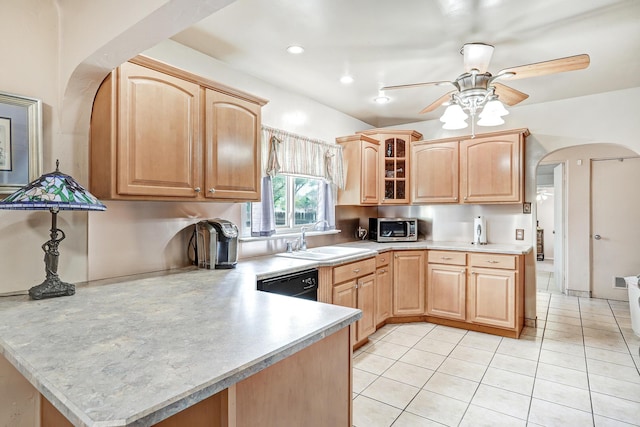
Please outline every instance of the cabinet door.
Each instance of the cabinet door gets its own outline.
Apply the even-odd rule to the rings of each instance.
[[[364,141],[362,142],[361,175],[361,204],[378,204],[379,200],[380,177],[379,172],[379,145]]]
[[[412,177],[411,181],[412,193],[412,203],[458,203],[459,195],[459,164],[458,160],[459,146],[458,141],[439,143],[412,143],[411,168]]]
[[[426,311],[428,315],[458,320],[466,320],[466,268],[461,266],[453,266],[434,264],[428,264],[427,282]]]
[[[260,200],[260,106],[256,104],[207,88],[206,93],[206,122],[205,131],[206,135],[205,156],[206,160],[205,183],[205,197],[216,199],[225,199],[255,201]]]
[[[392,316],[392,278],[388,266],[377,268],[376,275],[376,308],[375,312],[376,316],[376,324],[380,324],[390,317]]]
[[[407,169],[408,163],[409,140],[403,137],[382,135],[381,141],[383,153],[381,167],[382,178],[383,184],[381,189],[382,193],[380,200],[382,204],[409,204],[409,177]]]
[[[357,308],[357,287],[356,289],[357,282],[355,279],[333,286],[333,295],[332,302],[333,304],[352,308]],[[351,342],[355,344],[357,341],[357,330],[358,326],[356,321],[356,325],[351,325],[350,329],[351,331]]]
[[[516,272],[511,270],[507,270],[476,268],[470,268],[469,291],[468,320],[475,323],[506,328],[515,328],[515,324]]]
[[[464,203],[502,202],[522,202],[523,180],[520,175],[524,173],[522,160],[523,146],[523,138],[521,134],[505,135],[467,140],[460,142],[460,171],[461,195]]]
[[[119,69],[119,80],[117,158],[117,193],[125,195],[187,197],[197,198],[201,177],[200,126],[200,104],[199,85],[176,78],[142,66],[126,62]]]
[[[357,285],[357,306],[362,312],[362,317],[357,323],[357,334],[356,338],[359,342],[375,332],[377,327],[375,312],[376,288],[376,274],[370,274],[359,279]]]
[[[423,315],[425,312],[425,299],[426,251],[418,250],[420,251],[395,251],[393,261],[393,311],[395,316],[400,316]]]

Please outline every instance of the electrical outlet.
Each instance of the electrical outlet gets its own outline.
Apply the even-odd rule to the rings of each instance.
[[[515,239],[518,240],[524,240],[524,229],[516,229],[516,234]]]

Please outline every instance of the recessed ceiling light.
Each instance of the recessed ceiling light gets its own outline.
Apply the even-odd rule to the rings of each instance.
[[[353,83],[354,79],[352,76],[348,75],[345,75],[340,78],[340,82],[343,84],[347,85]]]
[[[300,54],[304,52],[304,48],[302,46],[296,45],[292,45],[288,47],[287,48],[287,52],[291,54]]]
[[[389,102],[390,100],[390,98],[385,96],[379,96],[375,98],[374,97],[374,101],[379,104],[385,104]]]

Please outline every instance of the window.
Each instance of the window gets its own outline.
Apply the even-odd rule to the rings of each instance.
[[[302,226],[316,223],[319,218],[321,180],[295,176],[277,175],[273,180],[274,209],[276,229],[278,233],[282,233],[299,229]]]
[[[268,237],[274,235],[298,233],[302,227],[319,223],[323,226],[317,226],[315,231],[335,229],[335,209],[333,191],[325,180],[295,175],[287,175],[281,174],[271,178],[266,178],[263,182],[263,200],[259,203],[247,203],[243,212],[243,226],[242,235],[246,237]],[[273,194],[272,206],[268,204],[270,199],[267,194]],[[269,188],[273,189],[265,194],[264,190]]]

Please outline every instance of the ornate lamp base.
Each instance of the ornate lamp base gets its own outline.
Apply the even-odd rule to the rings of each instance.
[[[49,277],[42,283],[29,289],[29,294],[31,298],[36,300],[56,297],[65,296],[70,296],[75,294],[75,285],[63,282],[57,277]]]

